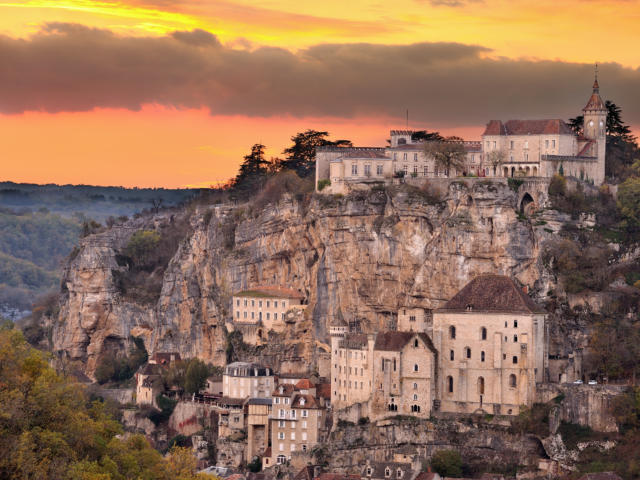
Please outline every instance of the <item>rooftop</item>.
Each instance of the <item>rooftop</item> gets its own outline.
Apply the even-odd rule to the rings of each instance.
[[[437,310],[441,312],[470,312],[524,313],[528,314],[545,312],[516,284],[514,280],[506,276],[491,274],[484,274],[476,277],[468,283],[450,300],[442,308]]]
[[[386,331],[378,334],[375,341],[374,350],[381,351],[399,351],[403,349],[407,343],[415,337],[420,338],[430,350],[435,352],[435,348],[427,334],[423,333],[392,331]]]
[[[504,123],[499,120],[491,120],[487,125],[483,135],[532,135],[551,134],[574,135],[576,134],[562,119],[543,119],[539,120],[510,120]]]

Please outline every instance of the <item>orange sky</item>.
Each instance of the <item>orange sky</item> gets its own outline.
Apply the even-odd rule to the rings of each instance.
[[[503,0],[467,1],[437,0],[355,1],[233,0],[217,1],[193,0],[0,0],[0,35],[28,40],[47,22],[66,22],[109,30],[122,37],[164,37],[174,31],[200,29],[213,33],[225,46],[240,52],[271,45],[295,52],[323,43],[350,44],[359,42],[386,45],[406,45],[418,42],[451,42],[485,47],[482,57],[498,61],[505,59],[551,60],[566,64],[606,62],[636,74],[640,63],[637,47],[640,43],[640,4],[634,0],[603,0],[525,1]],[[383,145],[390,127],[404,126],[403,106],[398,106],[398,114],[310,115],[218,113],[191,105],[180,108],[145,104],[141,110],[99,107],[82,113],[62,105],[60,113],[24,112],[0,114],[0,180],[42,183],[84,183],[106,185],[179,187],[189,185],[207,185],[233,176],[242,157],[255,141],[268,145],[267,156],[277,156],[296,132],[309,128],[329,130],[334,138],[347,138],[358,144]],[[413,124],[475,139],[482,132],[482,122],[460,120],[457,127],[438,128],[437,124]],[[494,117],[489,101],[484,118]],[[65,101],[73,98],[74,90],[64,93]],[[630,97],[629,106],[635,108],[637,97]],[[0,49],[0,80],[4,73]]]

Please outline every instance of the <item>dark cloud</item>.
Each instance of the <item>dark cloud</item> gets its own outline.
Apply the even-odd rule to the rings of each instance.
[[[236,49],[221,44],[215,36],[203,31],[177,32],[165,37],[119,37],[107,31],[66,24],[49,24],[38,34],[26,40],[0,37],[0,111],[6,113],[40,110],[49,112],[90,110],[97,107],[139,109],[143,104],[154,103],[179,107],[208,107],[213,114],[325,116],[391,115],[401,117],[408,107],[413,121],[445,126],[482,124],[493,118],[526,117],[568,117],[578,114],[589,96],[593,73],[592,65],[559,62],[484,58],[491,51],[481,46],[446,43],[424,43],[402,46],[363,44],[330,44],[318,45],[295,53],[279,48]],[[626,121],[640,125],[640,70],[612,64],[600,64],[600,82],[603,96],[622,106]]]

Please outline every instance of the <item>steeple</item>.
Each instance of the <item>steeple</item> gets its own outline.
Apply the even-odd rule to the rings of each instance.
[[[598,67],[596,63],[595,68],[595,73],[593,87],[593,91],[591,96],[585,107],[583,108],[583,112],[594,111],[606,111],[606,106],[599,94],[598,71]]]

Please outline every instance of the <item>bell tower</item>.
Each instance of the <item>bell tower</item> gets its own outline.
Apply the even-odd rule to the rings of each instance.
[[[598,70],[596,64],[595,76],[592,94],[583,110],[583,134],[586,139],[594,142],[593,146],[590,148],[591,156],[597,157],[598,166],[593,173],[594,184],[598,185],[604,183],[605,169],[606,139],[607,109],[599,93]]]

